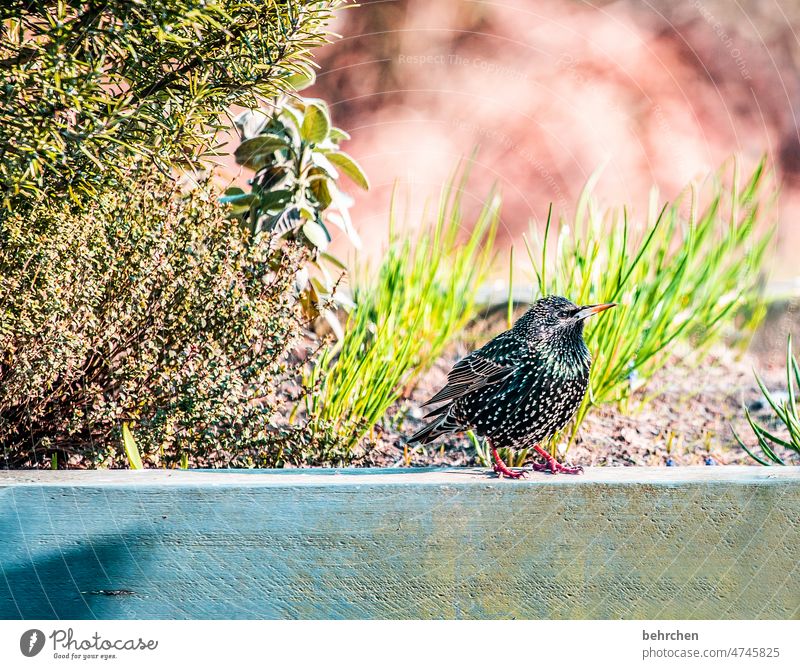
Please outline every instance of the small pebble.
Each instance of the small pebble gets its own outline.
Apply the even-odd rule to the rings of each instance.
[[[717,463],[711,456],[707,456],[704,460],[705,465],[710,466],[715,466],[718,464]]]
[[[670,457],[668,457],[665,462],[666,466],[670,467],[677,466],[677,463]]]

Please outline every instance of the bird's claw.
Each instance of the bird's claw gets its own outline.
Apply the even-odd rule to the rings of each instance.
[[[553,474],[563,473],[566,474],[581,474],[584,470],[582,466],[568,466],[560,463],[551,457],[542,463],[533,463],[532,468],[538,472],[547,472]]]
[[[584,468],[580,465],[574,466],[567,466],[556,462],[557,468],[557,472],[568,474],[581,474],[584,472]]]
[[[525,470],[516,471],[509,468],[505,466],[499,466],[497,464],[493,466],[493,471],[501,478],[505,477],[512,479],[518,479],[527,476],[528,472]]]
[[[540,456],[544,458],[544,462],[533,463],[533,468],[535,471],[548,472],[552,474],[562,473],[567,474],[578,474],[583,473],[583,466],[569,466],[559,463],[552,454],[543,449],[537,444],[533,448]]]

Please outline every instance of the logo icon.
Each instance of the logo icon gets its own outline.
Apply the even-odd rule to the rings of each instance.
[[[20,649],[23,655],[27,657],[31,657],[35,656],[43,649],[45,641],[45,637],[42,631],[37,629],[32,629],[23,633],[20,639]]]

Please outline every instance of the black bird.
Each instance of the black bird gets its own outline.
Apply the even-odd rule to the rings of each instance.
[[[497,453],[497,447],[534,448],[546,461],[533,466],[534,470],[577,474],[583,468],[563,466],[538,444],[566,426],[582,402],[588,386],[591,357],[583,338],[584,319],[616,305],[611,303],[579,307],[563,297],[549,296],[537,301],[513,326],[458,362],[449,373],[446,386],[422,406],[447,402],[426,416],[437,418],[412,436],[408,442],[428,443],[444,433],[472,430],[489,441],[495,463],[494,469],[501,477],[518,478],[524,474],[507,467]]]

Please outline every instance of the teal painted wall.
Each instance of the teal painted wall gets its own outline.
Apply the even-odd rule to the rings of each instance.
[[[477,470],[378,470],[309,472],[82,472],[0,473],[0,617],[8,619],[97,618],[796,618],[800,616],[800,469],[710,467],[679,470],[612,469],[591,471],[581,477],[536,475],[525,481],[496,480]]]

